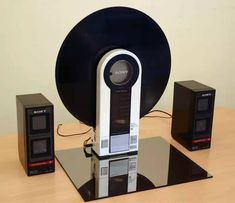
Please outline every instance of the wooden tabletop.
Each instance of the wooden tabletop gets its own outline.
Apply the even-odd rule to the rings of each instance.
[[[161,136],[194,161],[213,175],[213,179],[209,179],[151,190],[99,200],[97,202],[127,203],[132,202],[148,202],[146,203],[155,202],[235,202],[235,109],[216,108],[214,116],[212,143],[211,149],[192,152],[188,151],[174,140],[171,137],[170,128],[171,130],[171,119],[155,118],[141,118],[140,138],[144,138],[157,136]],[[17,135],[0,136],[0,202],[28,202],[32,203],[39,202],[83,202],[81,197],[57,161],[56,163],[56,173],[27,177],[18,159],[17,140]],[[77,136],[64,138],[55,134],[55,144],[56,150],[80,147],[88,135]],[[80,132],[89,128],[79,123],[73,124],[62,125],[61,132],[66,133],[71,133]],[[155,115],[163,115],[160,113],[155,113]]]

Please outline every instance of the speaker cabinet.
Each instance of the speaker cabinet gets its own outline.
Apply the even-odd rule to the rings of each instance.
[[[51,172],[54,172],[55,167],[54,158],[54,130],[53,105],[41,94],[32,94],[28,95],[16,95],[17,114],[18,134],[18,149],[19,157],[20,161],[24,168],[28,176]]]
[[[171,133],[173,138],[184,146],[190,151],[202,149],[206,148],[210,148],[211,144],[212,127],[213,119],[214,106],[215,94],[215,89],[200,83],[196,81],[191,80],[189,81],[182,81],[174,83],[174,88],[173,109]]]

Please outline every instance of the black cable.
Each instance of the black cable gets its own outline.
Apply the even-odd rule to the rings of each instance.
[[[91,141],[91,137],[87,138],[89,139],[84,140],[83,145],[83,150],[85,154],[86,157],[92,157],[92,154],[88,152],[87,153],[87,148],[90,147],[92,147],[92,143],[88,144],[87,144],[90,139]]]
[[[62,125],[63,124],[58,124],[57,129],[57,134],[62,137],[69,137],[74,136],[87,134],[91,129],[91,128],[88,130],[80,133],[68,134],[62,134],[59,132],[60,128]]]
[[[172,117],[173,116],[169,113],[162,110],[153,110],[149,112],[145,117],[150,118],[160,118],[171,119]],[[147,115],[153,113],[154,112],[158,112],[168,115],[167,117],[165,116],[155,116]]]
[[[91,144],[87,144],[90,139],[91,141],[91,137],[90,137],[83,142],[83,147],[91,147],[93,145]]]

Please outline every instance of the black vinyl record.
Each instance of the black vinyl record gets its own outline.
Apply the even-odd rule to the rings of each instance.
[[[99,61],[104,54],[113,49],[122,48],[134,53],[140,60],[142,67],[141,102],[140,111],[140,118],[151,110],[160,98],[164,91],[169,78],[171,63],[170,49],[166,38],[163,32],[156,22],[147,15],[140,11],[131,8],[123,7],[112,7],[97,11],[91,14],[78,23],[69,33],[63,43],[59,52],[56,65],[56,83],[59,94],[62,101],[71,114],[86,124],[91,126],[95,126],[96,120],[96,71]]]

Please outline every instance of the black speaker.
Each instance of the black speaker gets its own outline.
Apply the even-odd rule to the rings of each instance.
[[[206,148],[210,148],[211,144],[212,127],[213,119],[214,106],[215,94],[215,89],[200,83],[196,81],[191,80],[189,81],[174,82],[173,112],[172,117],[172,124],[171,133],[173,138],[184,146],[190,151],[202,149]]]
[[[51,172],[54,172],[55,168],[54,155],[54,126],[53,107],[52,103],[45,98],[42,94],[31,94],[27,95],[16,95],[17,114],[18,134],[18,147],[19,159],[25,170],[28,176]]]

